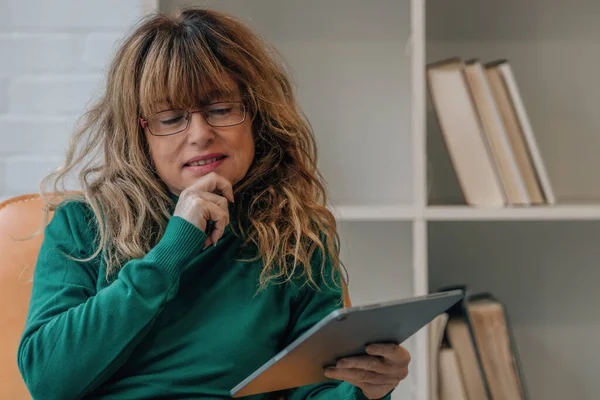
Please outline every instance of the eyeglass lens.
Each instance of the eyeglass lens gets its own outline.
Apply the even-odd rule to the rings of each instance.
[[[242,123],[245,119],[245,108],[242,103],[230,102],[223,102],[206,105],[201,111],[209,125],[216,127],[224,127],[236,125]],[[192,112],[187,110],[179,110],[173,109],[159,112],[153,115],[148,118],[148,127],[153,135],[170,135],[187,129]]]

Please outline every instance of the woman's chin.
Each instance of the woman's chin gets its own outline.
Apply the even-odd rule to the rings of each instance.
[[[189,187],[195,183],[204,176],[208,175],[209,173],[214,172],[219,175],[226,179],[234,186],[234,183],[227,172],[227,171],[216,170],[205,173],[190,173],[190,171],[184,171],[181,177],[181,181],[187,186],[184,187]]]

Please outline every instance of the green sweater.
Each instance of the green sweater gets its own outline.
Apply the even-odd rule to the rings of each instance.
[[[129,260],[109,283],[105,278],[105,266],[100,257],[89,263],[80,263],[63,256],[63,252],[79,257],[90,255],[94,246],[94,225],[89,208],[85,204],[71,202],[58,208],[46,230],[34,273],[32,295],[26,324],[18,352],[18,366],[33,398],[42,400],[91,398],[98,399],[230,399],[229,390],[327,314],[341,305],[341,292],[322,285],[321,292],[293,282],[270,286],[256,296],[258,279],[261,268],[260,262],[244,263],[235,261],[242,244],[229,227],[216,246],[202,250],[207,235],[181,217],[171,217],[164,236],[154,248],[142,258]],[[291,390],[288,399],[366,399],[360,389],[347,383],[332,380],[325,383]],[[248,399],[268,399],[270,395],[256,395]]]

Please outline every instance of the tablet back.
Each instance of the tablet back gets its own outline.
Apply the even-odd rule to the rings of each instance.
[[[327,316],[231,390],[232,397],[239,397],[308,385],[328,380],[324,375],[324,368],[335,364],[338,359],[349,356],[365,354],[365,346],[372,343],[402,343],[440,314],[444,312],[461,299],[463,295],[463,291],[449,291],[396,301],[336,310]]]

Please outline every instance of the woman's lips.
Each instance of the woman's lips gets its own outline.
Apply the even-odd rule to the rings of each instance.
[[[184,167],[184,170],[189,171],[195,174],[203,175],[213,171],[220,165],[221,165],[226,158],[225,155],[221,157],[217,157],[207,160],[203,160],[200,164],[202,165],[195,165],[199,163],[186,164]]]

